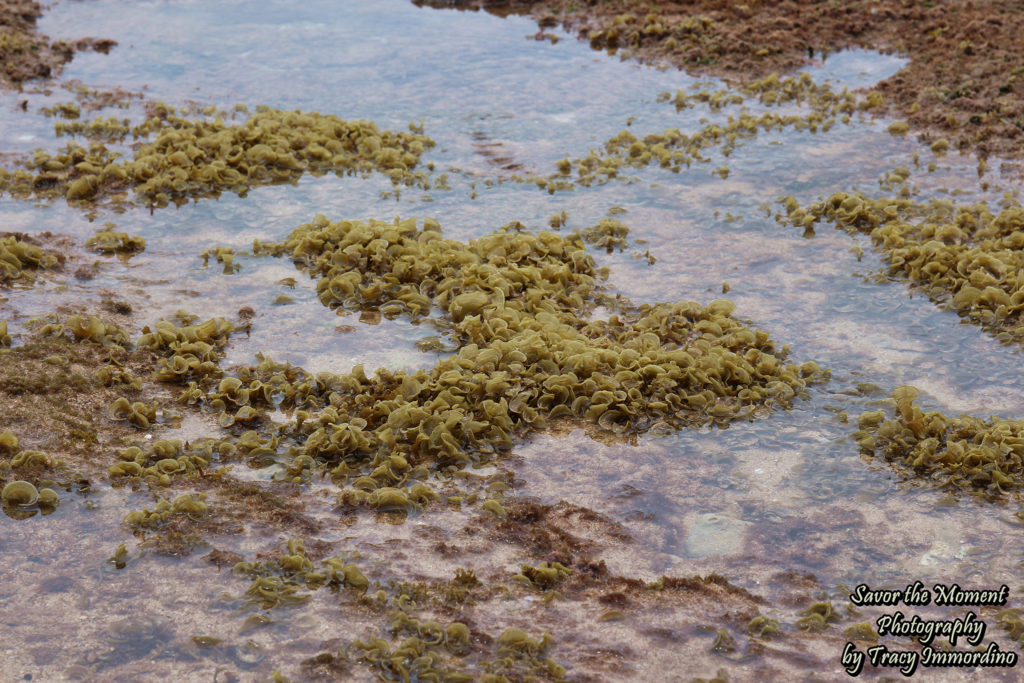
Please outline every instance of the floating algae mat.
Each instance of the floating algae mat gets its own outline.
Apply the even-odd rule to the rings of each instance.
[[[922,650],[876,623],[889,607],[852,604],[857,585],[898,591],[913,583],[1010,592],[1007,604],[902,606],[922,618],[952,620],[973,609],[1002,653],[1020,653],[1024,380],[1021,364],[1020,201],[997,161],[962,157],[887,117],[874,84],[901,69],[902,59],[861,50],[835,54],[799,73],[734,84],[631,63],[561,33],[540,35],[532,20],[387,2],[250,2],[242,19],[230,4],[58,2],[38,23],[49,37],[93,35],[116,41],[109,53],[78,52],[57,80],[0,92],[0,216],[0,601],[3,680],[660,680],[669,669],[683,680],[845,680],[844,646]],[[971,669],[928,668],[918,674],[961,681]],[[986,669],[1012,681],[1016,668]]]

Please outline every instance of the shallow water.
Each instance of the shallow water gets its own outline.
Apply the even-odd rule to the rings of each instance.
[[[940,186],[975,188],[963,202],[1000,196],[978,191],[974,159],[942,158],[934,175],[924,169],[934,156],[924,146],[886,133],[887,121],[858,116],[826,133],[764,131],[725,157],[716,149],[681,174],[645,168],[608,184],[550,195],[528,184],[483,181],[551,172],[557,159],[581,156],[627,126],[638,136],[674,127],[689,133],[741,110],[683,109],[655,101],[660,91],[723,84],[623,62],[565,36],[557,44],[524,39],[537,29],[527,18],[421,9],[404,2],[303,2],[218,3],[97,1],[56,3],[40,24],[50,36],[97,35],[120,42],[109,55],[79,54],[63,75],[94,86],[120,86],[175,105],[191,99],[229,109],[236,103],[320,111],[397,130],[419,120],[438,146],[423,158],[450,175],[451,190],[405,188],[396,200],[387,179],[322,177],[154,212],[137,209],[90,219],[60,202],[48,207],[0,198],[5,230],[67,234],[82,244],[105,220],[148,240],[145,253],[122,260],[72,252],[76,265],[99,261],[96,277],[82,281],[68,271],[28,289],[5,291],[0,316],[16,324],[64,305],[93,308],[105,293],[133,304],[135,330],[179,309],[231,317],[244,305],[256,311],[250,336],[233,338],[223,367],[252,362],[258,352],[316,371],[429,368],[439,355],[418,350],[416,341],[436,333],[429,325],[335,313],[318,302],[314,284],[286,260],[240,255],[237,274],[198,258],[203,250],[223,245],[244,252],[255,240],[278,240],[320,212],[331,220],[436,216],[449,238],[478,238],[513,220],[546,229],[549,216],[566,209],[569,229],[586,227],[621,206],[635,247],[594,257],[610,269],[610,287],[637,302],[716,299],[727,281],[738,315],[792,348],[792,358],[831,368],[833,379],[791,410],[723,430],[691,430],[619,444],[600,443],[577,429],[564,436],[537,434],[498,466],[514,474],[516,494],[589,508],[626,531],[632,540],[609,543],[602,557],[613,572],[645,579],[716,572],[773,603],[788,595],[779,573],[809,573],[834,597],[858,583],[896,588],[918,579],[984,587],[1019,583],[1024,537],[1006,521],[1014,509],[967,498],[951,504],[884,465],[862,459],[839,412],[856,416],[880,397],[859,395],[858,383],[919,386],[925,410],[1024,416],[1024,376],[1018,348],[1007,347],[897,282],[871,276],[885,268],[866,240],[820,226],[813,239],[773,219],[782,195],[805,203],[839,189],[879,193],[878,177],[919,153],[922,167],[910,177],[924,196],[942,196]],[[153,504],[151,495],[103,488],[62,505],[54,515],[19,521],[0,516],[0,604],[7,640],[0,674],[48,680],[106,672],[129,680],[173,674],[197,681],[221,669],[265,677],[275,670],[300,678],[298,663],[337,638],[338,606],[319,592],[305,607],[274,610],[273,625],[241,634],[238,602],[247,582],[198,558],[167,559],[138,547],[119,523],[126,511]],[[305,496],[317,539],[364,553],[371,570],[437,578],[451,574],[451,566],[422,564],[402,544],[431,543],[465,524],[462,512],[429,513],[397,525],[364,516],[342,518],[333,511],[332,489],[324,484]],[[860,51],[831,55],[808,72],[841,88],[865,87],[899,70],[899,58]],[[0,94],[0,148],[13,152],[56,147],[49,118],[15,112],[18,94]],[[255,523],[216,546],[248,556],[279,544]],[[514,570],[525,558],[497,551],[463,562],[481,573]],[[375,634],[380,624],[364,615],[347,616],[347,639]],[[199,420],[164,438],[215,436],[219,428]],[[57,88],[30,96],[30,110],[71,98]],[[124,571],[113,570],[106,560],[125,541],[133,557]],[[704,651],[693,675],[710,674],[725,661]],[[190,638],[214,634],[224,642],[206,651]],[[53,612],[69,605],[56,642]],[[277,470],[244,472],[242,478],[269,480]],[[712,172],[725,163],[731,171],[726,181]],[[355,667],[346,675],[369,678],[367,670]],[[272,305],[281,293],[295,302]]]

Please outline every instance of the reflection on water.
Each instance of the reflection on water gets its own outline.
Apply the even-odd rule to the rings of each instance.
[[[313,283],[286,260],[240,255],[237,274],[202,264],[201,251],[221,245],[245,253],[254,239],[277,240],[319,212],[333,220],[436,216],[452,239],[475,238],[513,220],[541,229],[557,211],[568,211],[568,229],[588,226],[620,206],[635,245],[657,257],[653,264],[627,251],[594,256],[611,270],[610,286],[637,302],[718,299],[725,283],[739,315],[792,347],[793,355],[832,369],[833,381],[793,410],[753,423],[604,445],[578,431],[559,437],[544,433],[519,447],[505,465],[515,473],[516,492],[553,504],[563,501],[596,511],[630,532],[632,546],[610,545],[602,557],[613,571],[642,578],[716,572],[772,601],[790,590],[775,578],[787,572],[811,572],[821,587],[906,584],[908,577],[994,587],[1017,580],[1024,539],[1008,523],[1006,509],[970,499],[950,500],[859,454],[844,413],[854,417],[879,398],[859,385],[876,384],[882,396],[901,383],[920,387],[924,409],[1024,416],[1024,375],[1018,353],[896,283],[874,276],[883,266],[866,241],[821,227],[812,239],[774,221],[778,198],[792,194],[802,203],[837,189],[875,190],[881,173],[905,165],[925,196],[975,177],[971,160],[954,158],[934,177],[914,165],[933,158],[915,142],[887,135],[884,122],[858,119],[822,134],[770,131],[676,175],[652,168],[633,172],[630,180],[550,195],[526,184],[482,182],[511,172],[548,174],[563,156],[582,156],[625,127],[639,136],[672,127],[691,132],[739,111],[675,110],[654,100],[660,91],[719,83],[619,62],[570,39],[553,44],[523,40],[536,26],[522,18],[434,11],[403,2],[302,2],[219,3],[94,1],[57,3],[40,25],[48,35],[99,34],[121,44],[110,55],[78,54],[65,75],[95,85],[119,85],[174,104],[193,98],[227,108],[237,102],[322,111],[398,129],[420,119],[438,147],[423,159],[451,175],[452,188],[382,199],[392,188],[386,179],[323,177],[155,212],[136,210],[91,222],[77,210],[0,200],[5,230],[69,234],[81,243],[106,219],[147,240],[147,251],[125,262],[72,250],[68,268],[33,289],[6,291],[0,315],[16,324],[67,303],[85,308],[110,295],[133,305],[135,330],[179,309],[234,318],[241,307],[254,309],[250,336],[232,340],[224,366],[250,363],[259,352],[312,370],[348,371],[351,367],[428,368],[439,354],[419,350],[415,342],[438,333],[427,326],[334,312],[319,304]],[[318,653],[336,638],[337,605],[319,594],[302,610],[274,612],[272,624],[239,633],[238,581],[195,556],[175,561],[135,553],[124,572],[112,571],[106,560],[127,534],[119,525],[125,511],[153,503],[147,493],[104,489],[84,502],[67,502],[50,518],[0,519],[0,606],[7,617],[7,659],[0,671],[74,677],[112,669],[129,678],[160,675],[169,660],[184,677],[212,675],[220,666],[265,674]],[[406,542],[434,545],[465,523],[465,514],[449,511],[391,526],[361,518],[339,519],[326,486],[308,495],[321,540],[361,549],[384,569],[441,577],[452,568],[426,565],[396,549]],[[831,55],[809,72],[840,87],[864,87],[897,71],[902,60],[860,50]],[[49,120],[14,112],[15,94],[0,94],[3,150],[54,147]],[[277,541],[252,528],[222,544],[227,552],[254,553]],[[71,605],[59,643],[48,637],[50,615]],[[65,91],[29,95],[33,108],[70,98]],[[363,614],[352,618],[350,637],[377,623]],[[74,276],[77,268],[97,261],[91,280]],[[183,430],[212,436],[213,425],[189,424]],[[497,559],[511,569],[524,559],[509,552]],[[725,163],[731,171],[726,181],[711,172]],[[369,676],[356,666],[346,676]]]

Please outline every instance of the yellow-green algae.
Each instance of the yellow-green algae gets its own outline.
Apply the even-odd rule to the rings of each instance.
[[[804,610],[799,613],[803,616],[796,623],[798,628],[805,631],[818,631],[826,629],[829,624],[840,621],[840,616],[836,613],[830,600],[826,598],[822,600],[814,603]]]
[[[115,325],[103,321],[95,315],[86,315],[76,314],[69,317],[62,322],[55,316],[51,318],[54,322],[49,322],[38,328],[37,334],[41,336],[53,336],[67,338],[77,342],[85,342],[98,344],[104,346],[112,346],[123,349],[130,346],[130,339],[124,331]]]
[[[0,433],[0,455],[11,455],[18,452],[20,449],[18,438],[8,429],[7,429]]]
[[[108,414],[111,419],[125,421],[129,422],[137,427],[141,429],[148,429],[151,423],[156,420],[156,410],[154,406],[146,404],[142,402],[131,402],[124,397],[120,397],[109,407]]]
[[[21,506],[30,506],[35,504],[39,498],[39,492],[34,485],[29,482],[22,480],[16,480],[6,484],[0,493],[0,499],[7,504]]]
[[[130,512],[124,519],[124,524],[135,529],[156,529],[167,522],[173,515],[182,515],[194,520],[202,519],[207,514],[207,506],[203,501],[205,495],[201,493],[198,497],[187,494],[183,494],[170,501],[160,498],[152,512],[148,509]]]
[[[672,103],[678,112],[704,103],[711,111],[719,111],[725,107],[743,104],[752,96],[765,106],[780,106],[788,104],[801,104],[828,118],[852,114],[857,111],[878,108],[884,103],[879,92],[873,91],[861,98],[845,88],[837,94],[829,83],[817,83],[809,73],[786,77],[774,73],[760,79],[733,87],[710,91],[705,88],[688,92],[678,88],[674,94],[666,91],[659,94],[658,101]]]
[[[107,229],[99,231],[92,237],[87,240],[86,247],[102,253],[131,254],[145,251],[146,242],[144,238],[123,232],[117,232],[113,230],[114,224],[107,223]]]
[[[709,679],[701,678],[702,677],[693,678],[691,683],[729,683],[728,675],[724,669],[718,669],[715,675]]]
[[[0,238],[0,283],[5,283],[17,280],[32,280],[35,271],[43,269],[51,269],[58,265],[58,260],[56,256],[14,235]]]
[[[772,635],[780,633],[780,623],[775,619],[761,615],[757,615],[748,622],[746,629],[748,634],[754,637],[769,639]]]
[[[359,652],[358,659],[370,665],[375,672],[384,679],[465,681],[476,680],[496,683],[538,676],[557,681],[564,679],[566,669],[545,654],[553,642],[550,634],[544,633],[540,639],[534,639],[521,629],[509,628],[499,635],[495,643],[497,659],[478,662],[483,675],[475,676],[462,672],[464,665],[460,656],[471,653],[470,630],[464,623],[452,622],[446,626],[436,621],[420,622],[399,611],[392,622],[392,632],[405,638],[394,646],[379,638],[371,638],[366,641],[355,641],[351,647]]]
[[[727,105],[740,104],[749,96],[755,96],[763,105],[802,104],[811,110],[802,114],[783,114],[765,111],[757,115],[742,111],[721,123],[709,123],[690,136],[675,128],[656,133],[639,136],[628,130],[623,130],[605,142],[603,149],[590,151],[586,157],[571,159],[567,157],[556,162],[557,173],[546,178],[511,176],[512,180],[534,183],[551,193],[608,182],[628,168],[641,168],[655,163],[676,173],[696,162],[706,163],[712,160],[703,153],[717,146],[724,156],[729,156],[741,141],[755,138],[759,132],[787,128],[814,133],[829,131],[838,120],[847,124],[854,112],[880,108],[883,104],[880,93],[873,91],[860,98],[846,90],[836,94],[828,84],[816,84],[808,73],[797,77],[782,78],[774,74],[741,88],[741,92],[723,90],[715,93],[703,91],[691,95],[679,90],[675,95],[665,92],[658,97],[663,101],[672,101],[678,110],[702,101],[716,111]],[[724,165],[715,172],[724,179],[730,174]]]
[[[532,235],[506,230],[467,244],[443,240],[436,222],[426,221],[422,231],[410,221],[332,224],[322,219],[299,229],[283,245],[258,245],[256,250],[291,255],[307,268],[322,274],[318,288],[326,304],[354,307],[393,305],[395,314],[426,315],[439,308],[438,323],[459,350],[430,371],[396,374],[382,369],[371,380],[359,366],[347,375],[316,374],[266,359],[227,378],[219,368],[220,350],[235,326],[221,319],[199,324],[186,315],[145,329],[139,345],[162,354],[155,378],[187,385],[179,401],[220,412],[220,425],[247,429],[237,440],[180,445],[161,455],[157,447],[128,449],[110,470],[111,479],[140,478],[156,485],[168,485],[174,475],[199,476],[218,459],[240,455],[260,467],[280,462],[287,478],[300,483],[325,470],[339,484],[349,483],[338,502],[384,510],[412,510],[428,506],[440,496],[423,481],[431,474],[450,477],[451,467],[487,460],[530,430],[542,428],[551,417],[593,420],[611,431],[642,431],[654,425],[681,426],[748,418],[775,405],[787,405],[808,381],[822,376],[816,365],[786,366],[766,335],[732,319],[730,302],[630,307],[610,320],[587,323],[580,318],[606,296],[598,282],[601,276],[578,236]],[[261,411],[276,408],[294,411],[284,426],[266,422]],[[489,498],[481,508],[505,517],[500,499]]]
[[[872,625],[867,622],[860,622],[853,625],[844,630],[843,635],[858,640],[872,642],[878,642],[879,636]]]
[[[558,173],[548,178],[512,178],[523,181],[534,182],[550,192],[569,189],[577,185],[584,187],[608,182],[628,168],[641,168],[654,164],[677,173],[695,163],[707,163],[712,160],[702,153],[718,145],[723,155],[728,156],[742,140],[754,139],[761,130],[766,131],[791,127],[796,130],[827,131],[832,127],[832,121],[815,112],[803,116],[794,114],[784,115],[768,112],[758,115],[742,112],[719,125],[713,122],[690,136],[674,128],[640,137],[627,129],[608,139],[602,150],[591,150],[586,157],[571,159],[565,158],[556,163]]]
[[[844,230],[866,233],[887,258],[890,272],[906,278],[926,291],[930,298],[994,332],[1001,341],[1024,342],[1024,322],[1020,319],[1024,308],[1024,210],[1019,201],[1009,195],[1005,196],[997,212],[981,201],[971,206],[955,205],[951,200],[933,200],[918,203],[908,198],[871,198],[859,193],[838,192],[803,209],[793,198],[786,199],[786,220],[804,229],[826,219]]]
[[[107,562],[114,565],[115,569],[123,569],[127,564],[129,556],[125,543],[120,543],[110,558],[108,558]]]
[[[175,321],[161,320],[152,327],[144,327],[138,342],[139,348],[146,348],[166,357],[160,360],[154,375],[158,380],[184,383],[193,378],[217,378],[222,374],[217,364],[230,334],[235,328],[234,324],[222,318],[215,318],[199,323],[187,314],[180,312]]]
[[[513,577],[528,585],[543,590],[551,589],[572,574],[572,570],[558,562],[550,563],[542,561],[539,565],[533,566],[526,564],[521,565],[521,573]]]
[[[888,126],[887,131],[894,136],[904,136],[909,132],[910,128],[909,123],[902,121],[892,123]]]
[[[618,220],[605,218],[601,220],[596,224],[580,231],[580,235],[586,243],[600,249],[604,249],[609,253],[616,249],[621,250],[628,246],[627,238],[629,234],[629,228]]]
[[[111,142],[115,142],[125,139],[131,132],[130,120],[126,118],[120,119],[111,116],[104,118],[100,117],[90,121],[57,121],[54,126],[56,137],[71,136],[80,136],[90,140]]]
[[[182,474],[191,477],[201,476],[213,460],[235,454],[237,450],[233,444],[211,439],[199,440],[189,445],[188,453],[180,440],[155,440],[145,451],[140,446],[130,446],[119,453],[119,462],[107,469],[112,482],[124,478],[138,477],[152,486],[165,486],[170,484],[172,475]]]
[[[44,468],[58,467],[64,464],[62,460],[37,450],[26,449],[19,452],[11,458],[10,465],[13,468],[19,468],[23,467],[32,468]]]
[[[305,602],[311,597],[311,593],[301,593],[303,589],[316,590],[322,587],[350,589],[362,596],[367,590],[369,582],[356,565],[340,556],[329,557],[320,561],[318,570],[306,551],[303,541],[298,539],[290,539],[278,558],[263,562],[239,562],[233,568],[233,572],[253,579],[253,583],[246,592],[250,604],[266,610],[280,606]]]
[[[41,108],[39,112],[48,117],[57,117],[65,119],[76,120],[80,118],[81,114],[81,109],[78,104],[71,102],[64,102],[55,104],[51,106]]]
[[[733,304],[721,299],[704,307],[694,303],[637,306],[606,321],[585,322],[581,317],[604,298],[600,273],[578,237],[501,231],[466,244],[445,240],[436,221],[427,218],[419,231],[413,221],[331,223],[321,216],[296,230],[283,244],[257,244],[253,250],[291,256],[299,266],[319,277],[317,290],[325,305],[358,309],[373,306],[397,315],[425,316],[436,306],[460,350],[430,371],[392,373],[382,370],[371,380],[359,366],[349,375],[322,378],[333,385],[330,405],[316,421],[303,421],[294,431],[307,435],[303,452],[325,461],[369,459],[375,466],[395,452],[409,458],[411,463],[463,464],[512,445],[514,436],[544,426],[549,418],[572,417],[598,421],[606,429],[643,431],[656,421],[679,426],[750,417],[759,406],[788,405],[809,380],[822,376],[815,364],[785,365],[765,333],[748,328],[732,318]]]
[[[877,455],[927,477],[938,486],[956,489],[979,490],[995,495],[1020,488],[1024,482],[1024,421],[992,417],[986,420],[966,415],[950,417],[936,411],[924,412],[914,403],[920,392],[912,386],[901,386],[893,390],[895,414],[891,420],[884,410],[861,413],[859,420],[859,429],[854,436],[864,453]]]
[[[221,246],[205,250],[199,255],[203,260],[204,267],[208,266],[210,257],[214,257],[217,262],[223,264],[223,274],[232,274],[241,269],[241,265],[234,262],[235,250],[229,247]]]
[[[1019,608],[1008,608],[999,611],[996,616],[998,625],[1003,629],[1010,638],[1020,644],[1024,641],[1024,620],[1021,616],[1022,610]]]
[[[374,171],[386,174],[397,184],[425,184],[426,173],[414,170],[423,152],[434,144],[428,137],[412,133],[383,131],[369,121],[345,121],[333,115],[261,108],[242,124],[230,125],[221,118],[187,118],[167,106],[132,131],[136,139],[145,138],[151,141],[138,144],[130,160],[121,158],[121,153],[94,142],[88,148],[72,143],[53,155],[39,149],[22,170],[0,171],[0,189],[16,197],[64,197],[70,202],[92,202],[105,199],[126,201],[128,191],[134,191],[140,203],[161,207],[231,191],[244,196],[251,187],[297,181],[305,173],[367,174]]]
[[[56,105],[60,107],[65,107],[80,114],[83,108],[88,112],[93,112],[103,109],[111,108],[130,109],[134,99],[143,100],[143,93],[128,91],[118,87],[106,90],[91,88],[76,80],[62,82],[61,87],[72,93],[79,104],[69,102]],[[52,108],[44,108],[40,110],[45,114],[52,116],[55,112],[47,114],[47,110]]]

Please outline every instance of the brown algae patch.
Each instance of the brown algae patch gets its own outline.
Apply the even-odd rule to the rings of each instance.
[[[893,390],[895,417],[889,420],[885,410],[862,413],[858,421],[859,430],[854,435],[863,452],[877,455],[919,473],[941,487],[982,491],[997,498],[1007,491],[1018,490],[1024,481],[1024,425],[1021,421],[992,417],[986,421],[967,415],[953,418],[935,411],[924,413],[914,402],[920,392],[912,386],[901,386]]]
[[[705,88],[688,92],[678,88],[674,94],[666,91],[659,94],[658,101],[672,103],[677,112],[694,107],[699,104],[705,105],[712,111],[718,111],[729,106],[742,105],[750,98],[755,98],[763,106],[778,106],[798,104],[807,106],[819,116],[805,119],[807,125],[831,125],[837,117],[846,123],[854,112],[876,109],[884,103],[881,94],[873,91],[863,96],[856,95],[845,88],[837,94],[829,83],[816,83],[809,73],[783,77],[775,72],[762,78],[732,87],[711,91]]]
[[[76,50],[92,50],[105,53],[118,43],[111,40],[84,38],[72,43],[64,41],[52,41],[46,36],[36,32],[36,21],[42,16],[43,8],[36,0],[4,0],[0,5],[0,84],[9,88],[19,88],[23,82],[34,79],[45,79],[57,74],[67,62],[71,61]]]
[[[215,198],[227,190],[243,196],[254,186],[296,182],[304,173],[351,175],[378,172],[388,175],[395,184],[425,184],[426,172],[413,170],[423,152],[434,142],[421,134],[382,131],[369,121],[344,121],[333,115],[284,111],[262,107],[242,124],[228,125],[220,115],[212,120],[184,117],[172,107],[160,105],[146,122],[132,129],[134,137],[150,140],[136,146],[132,159],[122,159],[121,153],[95,141],[87,148],[72,142],[54,154],[39,150],[23,169],[0,171],[0,189],[17,198],[63,198],[86,207],[105,200],[119,205],[128,202],[128,191],[134,191],[138,202],[155,208],[207,197]]]
[[[98,118],[89,121],[74,120],[70,121],[57,121],[54,126],[56,137],[82,137],[92,141],[113,143],[124,140],[131,134],[132,130],[129,119],[125,118],[121,119],[111,116]]]
[[[112,108],[126,109],[130,108],[134,100],[143,100],[143,93],[130,91],[117,87],[106,89],[91,88],[78,80],[68,80],[61,84],[62,88],[72,93],[76,101],[75,103],[61,103],[52,108],[44,108],[41,112],[47,115],[59,115],[60,111],[53,111],[62,109],[72,114],[66,118],[75,119],[79,118],[83,112],[95,112],[103,109]]]
[[[580,235],[586,243],[599,249],[603,249],[610,253],[616,249],[621,250],[628,246],[627,238],[629,234],[628,227],[616,219],[603,219],[596,224],[580,231]]]
[[[56,255],[39,247],[30,236],[20,234],[10,235],[0,237],[0,284],[4,284],[14,281],[33,281],[35,271],[56,268],[63,260]]]
[[[1020,228],[1024,213],[1019,202],[1007,194],[997,212],[982,202],[969,206],[957,205],[949,200],[932,200],[924,204],[905,197],[872,199],[860,193],[837,192],[822,201],[803,208],[792,198],[786,198],[786,221],[813,233],[813,224],[823,220],[832,221],[838,228],[868,234],[888,259],[890,273],[900,275],[925,291],[932,300],[955,310],[961,315],[993,332],[1001,342],[1024,342],[1024,325],[1020,319],[1024,306],[1024,232]]]
[[[41,481],[59,481],[66,487],[87,487],[97,469],[93,461],[97,449],[108,447],[127,434],[121,429],[107,422],[107,407],[126,395],[138,396],[138,386],[103,380],[110,377],[109,368],[116,367],[123,377],[132,377],[130,368],[148,365],[144,354],[130,354],[118,346],[74,342],[63,335],[53,336],[39,335],[0,354],[0,424],[5,430],[0,437],[0,479],[9,481],[21,478],[37,483]]]
[[[373,407],[353,444],[372,451],[411,439],[412,453],[468,463],[477,444],[487,444],[485,451],[509,447],[509,436],[545,426],[547,419],[566,416],[595,420],[611,431],[644,431],[654,422],[683,425],[747,417],[760,405],[787,405],[808,382],[823,376],[815,364],[786,365],[765,333],[748,328],[732,318],[733,304],[722,299],[703,307],[695,303],[631,306],[606,321],[583,322],[581,315],[606,299],[597,269],[578,237],[500,231],[466,244],[443,239],[438,223],[428,218],[420,231],[413,221],[330,222],[321,216],[279,245],[257,245],[256,250],[288,255],[320,278],[316,287],[324,304],[353,308],[376,306],[386,315],[424,316],[436,305],[444,314],[440,321],[461,349],[429,372],[378,376],[374,381],[354,373],[343,381],[365,387],[356,401],[363,401],[391,385],[386,401]]]
[[[837,93],[827,84],[816,84],[809,74],[783,78],[773,74],[735,90],[660,93],[659,101],[671,102],[678,111],[703,103],[713,111],[743,103],[750,97],[767,107],[801,105],[810,110],[805,113],[751,112],[743,110],[720,123],[707,123],[690,135],[671,127],[659,133],[640,135],[626,129],[607,140],[601,149],[591,150],[587,156],[573,159],[565,158],[555,163],[558,172],[546,178],[512,176],[513,180],[534,183],[550,192],[607,183],[630,169],[640,169],[654,164],[676,174],[696,163],[707,163],[712,160],[704,153],[716,148],[726,158],[744,141],[754,139],[762,132],[787,129],[814,133],[830,131],[837,122],[849,124],[854,113],[878,109],[882,104],[881,95],[874,91],[860,98],[847,90]],[[730,172],[727,166],[721,166],[713,172],[724,180]]]
[[[815,364],[787,365],[766,334],[732,319],[732,304],[721,299],[703,307],[695,303],[629,307],[607,320],[586,322],[579,317],[607,296],[598,281],[603,278],[578,237],[501,231],[467,244],[443,239],[438,223],[428,219],[419,231],[413,221],[330,223],[321,217],[299,229],[283,244],[257,244],[254,251],[290,254],[299,265],[320,276],[318,291],[325,305],[379,309],[383,314],[423,317],[437,307],[443,314],[432,321],[459,349],[428,372],[379,372],[372,379],[358,366],[350,374],[309,373],[268,359],[229,378],[217,366],[232,325],[222,320],[181,327],[167,320],[146,331],[138,344],[162,354],[155,377],[187,386],[178,401],[220,412],[219,424],[247,434],[241,452],[266,465],[287,445],[283,463],[296,482],[323,468],[339,483],[349,482],[342,503],[379,509],[420,508],[438,497],[423,481],[430,473],[486,461],[554,418],[582,419],[615,433],[750,419],[773,406],[788,406],[809,382],[825,377]],[[278,408],[295,411],[288,424],[268,425],[263,411]],[[500,517],[501,504],[490,505]]]
[[[851,47],[879,48],[907,55],[911,63],[877,86],[887,103],[930,142],[945,137],[953,148],[1009,158],[1021,157],[1020,114],[1023,76],[1015,57],[1022,51],[1024,20],[1013,2],[975,3],[963,0],[938,3],[901,3],[882,6],[870,0],[857,0],[806,7],[797,3],[712,3],[693,0],[673,0],[644,8],[629,0],[589,3],[572,0],[523,0],[513,4],[519,13],[531,12],[542,28],[562,24],[596,49],[645,62],[671,64],[692,72],[708,73],[746,81],[774,72],[784,73],[828,56],[828,52]],[[414,0],[416,4],[446,7],[470,3]],[[484,8],[502,15],[509,10],[504,2],[495,10]],[[959,66],[950,69],[951,55]]]
[[[106,254],[130,255],[145,251],[146,242],[144,238],[123,232],[115,232],[113,223],[108,223],[105,229],[99,231],[86,241],[86,247],[94,251]]]

